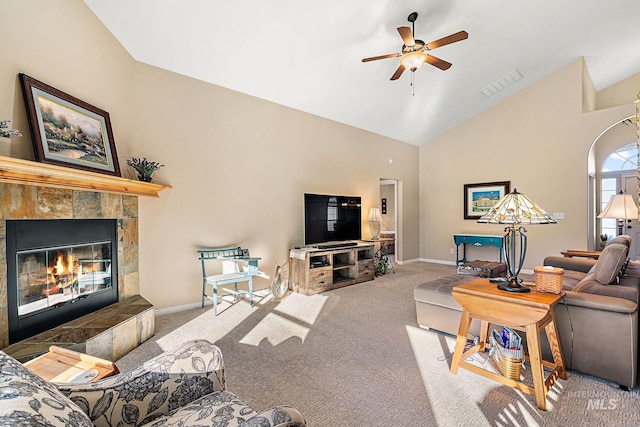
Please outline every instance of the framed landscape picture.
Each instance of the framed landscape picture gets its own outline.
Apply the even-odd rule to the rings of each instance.
[[[464,184],[464,219],[478,219],[488,212],[500,199],[510,192],[510,181],[505,181],[501,182],[496,182],[472,184]]]
[[[20,74],[21,81],[36,160],[44,163],[48,163],[112,175],[120,177],[120,172],[110,120],[108,112],[100,109],[37,80],[24,74]]]

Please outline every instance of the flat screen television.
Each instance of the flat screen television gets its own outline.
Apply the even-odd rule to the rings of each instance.
[[[304,193],[304,239],[306,245],[338,241],[361,240],[361,197],[355,196],[325,195]]]

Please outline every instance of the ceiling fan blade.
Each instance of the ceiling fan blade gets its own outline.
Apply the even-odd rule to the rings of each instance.
[[[402,55],[401,53],[393,53],[395,54],[391,54],[373,57],[366,58],[362,59],[362,62],[366,62],[383,59],[392,58],[398,57]]]
[[[415,41],[410,27],[398,27],[397,29],[399,33],[402,38],[405,45],[407,46],[411,46],[415,45]]]
[[[401,62],[395,72],[390,79],[391,80],[396,80],[401,76],[405,69],[405,67]]]
[[[448,62],[434,56],[430,55],[426,55],[426,57],[425,62],[426,62],[444,71],[445,70],[449,69],[452,65],[452,64]]]
[[[465,31],[461,31],[456,33],[455,33],[448,36],[429,43],[426,46],[427,49],[430,50],[463,40],[468,39],[468,33]]]

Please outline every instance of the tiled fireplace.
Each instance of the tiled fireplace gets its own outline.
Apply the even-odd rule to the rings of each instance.
[[[120,342],[129,342],[131,333],[138,341],[146,339],[153,334],[153,310],[150,304],[139,295],[138,272],[138,199],[136,195],[120,194],[0,182],[0,267],[0,344],[4,350],[10,344],[13,351],[22,352],[21,343],[10,343],[9,326],[9,299],[16,300],[15,294],[8,295],[6,247],[7,243],[7,221],[14,223],[26,220],[49,221],[54,220],[114,220],[116,246],[107,250],[99,245],[78,245],[75,252],[88,259],[87,252],[102,251],[105,255],[113,258],[113,267],[117,266],[117,278],[109,279],[107,287],[104,280],[94,288],[98,291],[111,286],[117,290],[118,303],[100,311],[92,324],[91,314],[65,324],[69,342],[74,342],[93,338],[99,341],[92,341],[94,355],[111,359],[114,354],[123,353],[113,348]],[[60,297],[64,296],[66,289],[56,289],[51,285],[39,285],[42,289],[23,295],[26,303],[36,299],[39,304],[50,303],[49,295],[44,299],[41,294],[60,293]],[[105,323],[113,323],[113,332],[130,318],[134,321],[119,332],[128,336],[117,336],[115,331],[106,336],[81,336],[88,334],[87,329],[93,327],[99,332],[105,332],[108,328]],[[63,334],[59,331],[42,333],[44,344],[60,345]],[[95,266],[101,271],[98,275],[103,275],[110,264],[104,262],[102,266]],[[78,297],[81,291],[76,282],[75,292]],[[82,292],[89,293],[85,281]],[[76,329],[80,325],[86,325],[83,330]],[[94,259],[104,259],[100,255]],[[71,242],[74,247],[77,242]],[[16,291],[15,284],[12,292]],[[51,223],[55,227],[56,221]]]

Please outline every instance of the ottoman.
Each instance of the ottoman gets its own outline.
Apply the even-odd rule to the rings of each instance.
[[[451,292],[454,286],[468,281],[477,279],[477,277],[466,275],[455,275],[453,276],[446,276],[436,280],[420,284],[414,288],[414,299],[416,304],[417,322],[421,328],[432,329],[453,335],[457,335],[460,319],[462,309],[452,296]],[[470,332],[475,335],[479,335],[480,331],[480,322],[474,318],[471,325]]]

